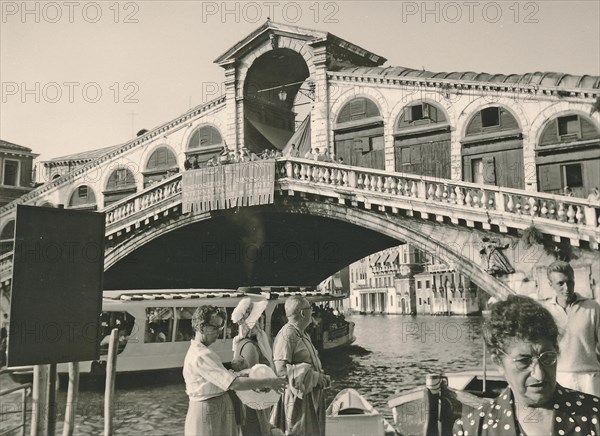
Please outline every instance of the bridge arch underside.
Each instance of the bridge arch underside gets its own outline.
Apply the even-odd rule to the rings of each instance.
[[[105,274],[105,289],[210,288],[231,288],[255,285],[315,285],[342,268],[357,260],[380,250],[408,242],[455,266],[488,294],[504,299],[511,291],[504,283],[487,273],[473,258],[479,257],[477,244],[464,243],[459,248],[450,236],[452,231],[451,226],[374,211],[349,208],[343,205],[296,197],[279,197],[275,205],[253,207],[195,215],[183,215],[152,236],[145,232],[115,248],[123,254],[113,260]],[[477,240],[476,230],[471,229],[473,240]]]
[[[160,234],[153,238],[143,234],[139,236],[146,240],[131,240],[116,249],[124,254],[106,269],[104,280],[104,289],[235,288],[239,286],[266,285],[295,285],[300,286],[315,285],[349,264],[374,252],[398,245],[398,241],[393,238],[353,224],[309,213],[290,213],[271,206],[261,206],[209,213],[200,215],[182,216],[176,222],[166,226]],[[135,249],[128,253],[135,244]]]

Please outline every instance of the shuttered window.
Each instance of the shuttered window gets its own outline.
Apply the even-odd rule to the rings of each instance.
[[[188,145],[188,149],[191,149],[213,145],[222,144],[222,137],[219,131],[215,128],[211,126],[203,126],[195,132],[190,139]]]
[[[3,185],[8,186],[18,186],[19,161],[6,159],[4,162],[3,171]]]
[[[581,135],[581,128],[579,118],[577,115],[572,115],[568,116],[558,117],[558,134],[561,140],[575,139],[579,139]]]
[[[551,192],[558,191],[562,189],[560,165],[542,165],[544,166],[538,166],[539,189],[543,192]]]
[[[358,97],[345,104],[341,110],[337,119],[337,123],[342,123],[380,116],[379,110],[374,102],[367,98],[363,97]]]
[[[154,151],[148,160],[146,168],[148,170],[155,170],[172,168],[177,166],[176,158],[172,151],[165,147],[160,147]]]

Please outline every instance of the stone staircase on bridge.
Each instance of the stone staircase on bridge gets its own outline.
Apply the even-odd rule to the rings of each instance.
[[[571,245],[597,251],[600,238],[600,202],[577,198],[450,180],[295,158],[280,158],[275,161],[275,191],[282,195],[316,196],[324,201],[333,201],[350,208],[360,208],[422,219],[448,223],[457,226],[475,228],[503,233],[527,228],[533,225],[543,234],[551,236],[554,241],[568,240]],[[106,238],[110,248],[110,241],[133,231],[144,231],[165,216],[182,215],[182,174],[178,173],[99,211],[106,213]],[[0,284],[10,280],[12,267],[12,252],[0,255]],[[0,219],[14,215],[15,203],[1,212]],[[252,161],[233,165],[253,165]],[[108,247],[106,255],[111,255]]]

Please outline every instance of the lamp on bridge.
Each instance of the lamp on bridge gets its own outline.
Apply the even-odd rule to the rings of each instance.
[[[283,102],[287,101],[288,93],[286,87],[299,84],[303,84],[305,81],[300,81],[287,84],[269,88],[258,90],[257,93],[269,91],[279,90],[277,94],[279,100]],[[314,82],[310,81],[307,84],[307,89],[301,87],[297,91],[308,98],[313,102],[315,101],[315,86]]]

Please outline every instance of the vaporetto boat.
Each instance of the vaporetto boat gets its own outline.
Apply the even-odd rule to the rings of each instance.
[[[105,372],[109,336],[112,329],[117,328],[119,332],[119,343],[116,369],[118,373],[127,373],[181,368],[190,342],[194,335],[191,323],[192,315],[198,306],[211,305],[222,308],[227,315],[222,335],[211,347],[226,364],[233,358],[232,342],[237,333],[237,325],[231,322],[231,313],[243,297],[268,300],[263,322],[265,331],[273,337],[286,321],[283,305],[291,295],[304,295],[316,308],[315,323],[310,332],[313,340],[320,350],[331,350],[354,342],[354,323],[346,321],[332,309],[316,306],[343,299],[345,295],[337,295],[310,287],[253,287],[236,289],[186,289],[164,290],[122,290],[104,291],[100,327],[97,338],[100,342],[100,360],[80,362],[80,373],[101,374]],[[68,372],[68,364],[58,364],[59,373]]]

